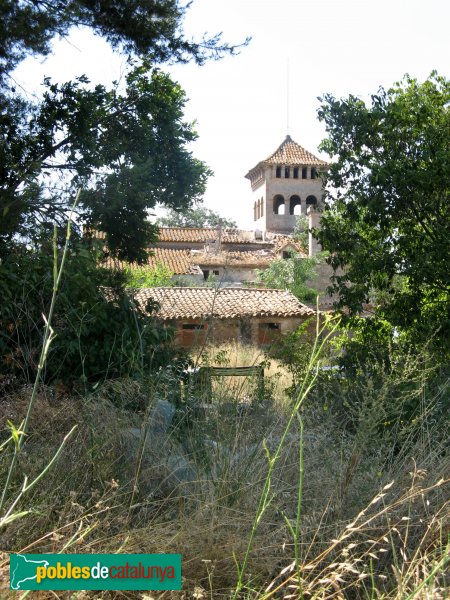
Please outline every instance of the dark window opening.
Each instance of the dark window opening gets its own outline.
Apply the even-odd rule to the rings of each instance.
[[[276,169],[276,176],[277,178],[281,178],[281,166],[277,166]]]
[[[291,251],[283,251],[282,254],[282,258],[284,259],[288,259],[292,258],[293,254],[293,252]]]
[[[259,328],[265,330],[280,330],[281,324],[279,323],[274,323],[270,322],[268,323],[261,323],[259,324]]]
[[[276,214],[280,215],[284,215],[285,213],[285,202],[284,197],[280,195],[276,195],[274,198],[273,205],[273,212]]]
[[[182,324],[182,329],[185,330],[203,330],[205,329],[205,325],[204,324],[190,323],[185,323],[187,324]]]
[[[307,179],[307,167],[303,167],[302,170],[302,179]]]
[[[218,276],[220,275],[220,271],[218,270],[213,270],[213,275]]]
[[[203,274],[203,277],[205,281],[208,280],[209,276],[209,270],[202,270]]]
[[[285,178],[290,178],[290,169],[289,167],[285,167]]]
[[[309,206],[316,206],[317,204],[317,199],[315,196],[311,195],[306,198],[306,205]]]
[[[311,179],[316,179],[317,177],[317,170],[314,168],[312,168],[311,171]]]
[[[301,214],[301,200],[299,196],[297,195],[293,195],[290,199],[290,209],[289,214],[292,215],[297,214],[297,215]]]
[[[293,177],[294,179],[298,179],[299,177],[299,169],[298,167],[294,167],[293,172]]]

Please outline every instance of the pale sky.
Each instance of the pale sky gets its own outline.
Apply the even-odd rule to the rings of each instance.
[[[448,77],[450,53],[450,0],[290,0],[194,0],[184,24],[187,36],[199,37],[204,33],[223,32],[223,39],[232,44],[252,35],[252,43],[238,55],[197,67],[193,65],[176,65],[167,69],[186,91],[189,101],[185,112],[187,120],[196,120],[199,139],[191,147],[195,156],[205,161],[216,174],[209,181],[204,204],[225,216],[234,218],[242,228],[253,229],[253,208],[249,181],[244,178],[247,171],[275,151],[287,134],[312,153],[319,154],[317,148],[325,133],[315,114],[319,106],[318,97],[329,91],[339,98],[353,94],[365,99],[381,86],[388,87],[408,73],[422,81],[433,69]],[[27,60],[16,70],[15,79],[27,90],[37,92],[44,75],[61,82],[85,73],[94,82],[108,83],[120,77],[125,67],[125,58],[112,55],[107,44],[86,30],[73,31],[69,39],[54,41],[54,56],[44,60]],[[286,123],[289,103],[289,129]]]

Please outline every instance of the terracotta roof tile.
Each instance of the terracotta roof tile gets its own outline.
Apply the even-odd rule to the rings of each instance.
[[[176,249],[155,247],[151,249],[151,255],[145,265],[135,265],[112,259],[105,261],[104,266],[115,269],[122,269],[127,266],[132,268],[135,266],[147,266],[153,268],[158,264],[162,264],[176,275],[187,274],[196,274],[201,273],[200,269],[193,262],[191,256],[191,251],[187,249]]]
[[[263,161],[264,162],[270,164],[295,165],[314,165],[312,166],[326,165],[327,163],[314,155],[292,140],[290,136],[288,135],[276,151]]]
[[[301,303],[295,296],[286,290],[266,289],[224,288],[220,289],[210,288],[150,288],[135,290],[135,299],[144,307],[150,299],[159,303],[160,308],[156,315],[163,320],[180,319],[200,319],[212,316],[221,319],[241,317],[271,316],[288,317],[296,317],[311,316],[315,314],[314,310]]]
[[[217,228],[202,228],[180,227],[162,227],[159,231],[159,241],[164,242],[205,243],[212,240],[217,240],[219,231]],[[249,232],[236,229],[223,229],[221,233],[221,239],[222,243],[254,243],[254,236],[253,232]]]
[[[270,251],[265,252],[263,251],[227,251],[225,252],[220,252],[216,254],[212,253],[192,253],[192,259],[193,263],[204,266],[245,267],[262,268],[266,267],[277,257]]]
[[[247,173],[246,177],[250,179],[254,171],[263,165],[274,165],[298,166],[302,165],[309,166],[327,166],[327,162],[317,157],[294,141],[292,139],[288,134],[285,139],[275,152],[270,155],[266,159],[261,161]]]

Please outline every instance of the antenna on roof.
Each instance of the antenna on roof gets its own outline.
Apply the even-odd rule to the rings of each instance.
[[[289,58],[287,58],[286,71],[286,134],[289,135]]]

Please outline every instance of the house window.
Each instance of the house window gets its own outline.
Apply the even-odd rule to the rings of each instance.
[[[205,325],[204,324],[196,323],[183,323],[182,325],[182,329],[185,330],[191,330],[189,331],[198,330],[203,330],[205,329]]]
[[[202,270],[203,274],[203,277],[205,281],[208,280],[209,276],[209,270]]]
[[[268,322],[266,323],[259,323],[258,328],[258,340],[259,344],[266,344],[270,343],[276,339],[281,333],[281,323],[273,322]]]
[[[289,167],[285,167],[285,178],[290,178],[290,169]]]
[[[274,214],[283,215],[285,214],[285,201],[283,196],[281,195],[277,195],[274,197],[273,206],[273,210]]]
[[[281,178],[281,166],[277,166],[276,169],[276,178]]]
[[[213,270],[213,275],[218,276],[220,275],[220,271],[218,270]]]
[[[292,195],[290,199],[290,210],[289,214],[292,215],[297,215],[301,214],[301,200],[299,196],[297,195]]]
[[[289,251],[289,250],[287,251],[283,251],[282,254],[282,258],[285,259],[289,259],[293,257],[293,251]]]
[[[302,179],[307,179],[307,167],[303,167],[302,170]]]

